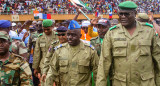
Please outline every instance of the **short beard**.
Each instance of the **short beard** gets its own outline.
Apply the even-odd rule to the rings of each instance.
[[[5,52],[0,52],[0,56],[3,56],[7,54],[8,52],[8,50],[3,51]]]

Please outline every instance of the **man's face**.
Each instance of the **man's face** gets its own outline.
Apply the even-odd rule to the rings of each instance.
[[[0,38],[0,55],[2,55],[2,56],[6,54],[9,50],[9,47],[11,43],[10,44],[9,40],[7,40]]]
[[[29,30],[30,32],[31,33],[35,32],[35,29],[31,29]]]
[[[12,26],[12,30],[16,31],[15,30],[18,28],[16,26]]]
[[[37,30],[42,30],[42,24],[37,24]]]
[[[97,25],[97,30],[100,38],[104,38],[105,34],[106,34],[110,27],[108,26],[101,25]]]
[[[86,35],[88,32],[88,27],[82,27],[82,31],[83,29]]]
[[[135,21],[136,11],[130,10],[120,10],[118,14],[119,16],[120,23],[124,26],[129,26],[133,24],[134,24]]]
[[[78,45],[80,42],[81,35],[80,30],[80,29],[76,30],[68,30],[67,33],[67,37],[69,45],[74,46]]]
[[[67,37],[66,32],[58,32],[58,37],[61,44],[64,43],[68,42],[67,41]]]
[[[46,35],[50,35],[52,32],[52,27],[43,27],[43,30]]]

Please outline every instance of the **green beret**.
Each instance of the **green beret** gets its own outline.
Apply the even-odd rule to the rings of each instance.
[[[45,21],[44,19],[42,23],[43,27],[48,27],[52,26],[53,22],[53,21],[49,19],[45,19]]]
[[[143,19],[144,19],[148,20],[149,18],[147,14],[145,13],[138,13],[138,18]]]
[[[130,1],[126,1],[121,3],[117,6],[121,9],[127,9],[132,10],[137,8],[137,6],[134,2]]]

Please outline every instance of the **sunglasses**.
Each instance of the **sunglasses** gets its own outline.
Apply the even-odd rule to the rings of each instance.
[[[119,13],[120,16],[124,16],[122,15],[126,16],[130,16],[130,13]]]
[[[59,36],[65,36],[67,34],[56,34]]]

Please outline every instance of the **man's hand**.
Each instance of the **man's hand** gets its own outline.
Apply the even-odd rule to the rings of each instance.
[[[35,77],[38,77],[39,70],[35,69],[34,72]]]
[[[99,19],[101,19],[100,15],[99,17],[92,19],[91,22],[92,25],[97,24]]]
[[[41,78],[43,82],[45,82],[46,76],[46,74],[43,74]]]

